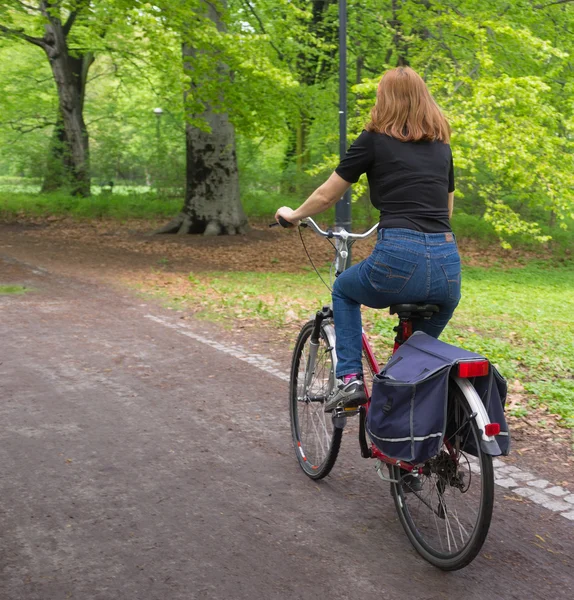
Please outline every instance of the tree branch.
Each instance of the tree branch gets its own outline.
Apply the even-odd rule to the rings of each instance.
[[[0,34],[4,34],[6,36],[10,36],[17,37],[40,47],[46,51],[47,49],[47,44],[43,38],[37,38],[30,36],[26,34],[21,30],[11,29],[0,24]]]
[[[36,12],[40,12],[40,8],[36,6],[36,7],[33,6],[26,3],[21,0],[16,0],[21,6],[31,11]]]
[[[57,9],[59,12],[61,0],[41,0],[39,7],[40,12],[51,22],[55,20],[60,20],[59,14],[55,18],[51,9]]]
[[[261,30],[263,34],[268,35],[264,27],[263,23],[261,19],[251,4],[249,0],[242,0],[243,3],[249,10],[256,19],[259,24]],[[269,39],[271,45],[277,53],[280,60],[284,59],[281,51],[276,47],[273,41]]]
[[[65,35],[67,36],[75,21],[79,13],[89,4],[89,0],[84,0],[83,2],[79,2],[74,10],[70,12],[65,24],[63,26],[63,30]]]
[[[91,77],[86,80],[86,83],[89,83],[100,77],[105,76],[116,73],[118,69],[114,66],[113,68],[107,71],[104,71],[95,75]]]
[[[29,133],[36,130],[45,128],[57,124],[52,121],[48,119],[43,118],[40,123],[33,125],[24,123],[24,120],[14,121],[15,120],[7,121],[0,124],[6,125],[15,131],[21,134]]]
[[[434,34],[429,30],[427,30],[427,36],[432,39],[437,41],[442,48],[448,53],[455,66],[458,72],[460,66],[458,61],[451,47],[444,41],[444,37],[442,31],[440,31],[440,35],[438,36]]]
[[[477,65],[469,72],[468,77],[472,78],[478,72],[479,66]],[[458,90],[465,83],[462,81],[458,81],[455,85],[453,89],[453,93],[456,93]]]
[[[53,82],[54,80],[53,74],[45,78],[40,79],[30,74],[22,74],[22,77],[32,80],[35,84],[40,85],[47,82]]]
[[[108,115],[103,115],[95,118],[86,122],[86,126],[89,130],[93,124],[99,121],[104,120],[113,119],[117,121],[117,115],[113,114],[106,114]]]
[[[63,31],[65,36],[67,36],[75,21],[77,16],[80,9],[75,9],[77,10],[72,11],[68,17],[68,18],[63,26]]]

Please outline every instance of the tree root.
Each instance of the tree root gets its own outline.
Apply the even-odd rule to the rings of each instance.
[[[214,219],[207,221],[193,221],[187,214],[181,213],[164,226],[154,231],[152,235],[161,234],[198,234],[206,236],[231,235],[242,234],[246,233],[249,228],[248,223],[237,225],[234,224],[224,225],[219,221]]]
[[[185,217],[181,212],[178,216],[177,216],[164,226],[154,231],[153,230],[153,234],[171,234],[178,233],[181,227]]]

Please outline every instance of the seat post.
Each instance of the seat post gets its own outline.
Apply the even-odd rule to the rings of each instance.
[[[409,303],[407,304],[396,304],[390,306],[390,314],[397,314],[399,318],[399,324],[393,329],[396,333],[394,344],[393,354],[412,334],[413,325],[412,322],[413,317],[419,319],[421,318],[426,320],[430,319],[432,315],[440,311],[439,306],[431,304],[419,304]]]
[[[396,332],[394,343],[393,354],[412,334],[412,321],[410,317],[400,317],[399,324],[392,329]]]

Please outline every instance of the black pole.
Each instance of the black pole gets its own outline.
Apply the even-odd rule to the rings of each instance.
[[[347,26],[347,11],[346,0],[339,0],[339,151],[341,160],[345,155],[347,150],[347,99],[346,94],[347,46],[346,42]],[[343,228],[351,232],[351,191],[349,188],[335,207],[335,222],[336,228]],[[351,258],[349,253],[348,265],[350,265]]]

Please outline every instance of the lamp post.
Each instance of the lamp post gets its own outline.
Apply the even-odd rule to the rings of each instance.
[[[346,0],[339,0],[339,152],[341,160],[345,155],[347,148],[347,97],[346,93],[347,47],[346,41],[347,27],[347,11]],[[348,231],[351,231],[351,191],[349,188],[335,206],[335,225],[337,229],[344,228]],[[349,251],[348,262],[350,266],[351,257]]]
[[[161,140],[160,131],[160,123],[161,117],[163,113],[163,109],[159,107],[153,109],[153,111],[157,118],[157,129],[156,127],[157,143],[158,151],[159,153],[160,138]]]
[[[157,181],[159,178],[160,169],[161,151],[160,147],[161,143],[161,136],[160,125],[161,117],[163,113],[163,108],[157,107],[153,109],[153,111],[157,118],[156,121],[156,149],[157,157],[156,161],[157,163],[156,168],[158,169],[155,184],[157,190]]]

